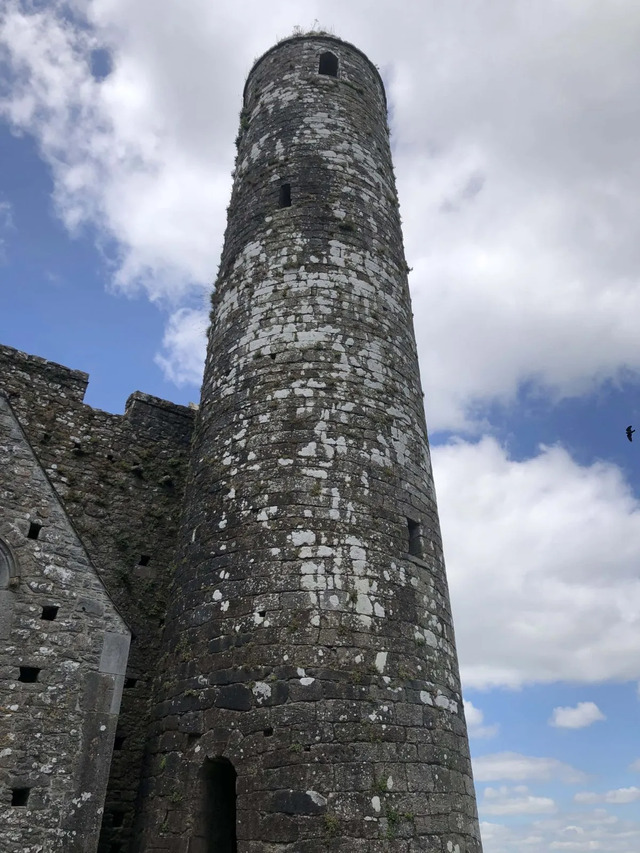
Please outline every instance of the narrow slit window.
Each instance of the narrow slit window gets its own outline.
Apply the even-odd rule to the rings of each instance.
[[[125,812],[121,811],[113,811],[112,814],[112,827],[121,827],[124,822]]]
[[[280,186],[279,197],[279,208],[291,207],[291,186],[289,183],[285,183]]]
[[[236,772],[231,762],[225,759],[206,759],[200,774],[201,793],[198,813],[194,828],[194,837],[200,844],[197,849],[214,853],[237,853],[236,826]]]
[[[319,61],[319,74],[329,76],[336,78],[338,75],[338,70],[339,64],[337,56],[330,52],[326,52],[321,55]]]
[[[420,523],[407,517],[408,535],[408,553],[413,556],[420,558],[422,558],[422,546],[421,527]]]
[[[26,683],[34,683],[38,681],[41,670],[40,668],[24,666],[20,666],[19,669],[19,681]]]
[[[35,522],[31,522],[29,528],[27,535],[27,538],[37,540],[39,537],[40,532],[42,528],[42,524]]]
[[[60,607],[52,605],[44,605],[42,609],[41,619],[47,621],[54,621],[57,617],[57,615]]]
[[[116,735],[114,742],[114,751],[122,751],[125,740],[125,736],[120,735]]]
[[[12,788],[12,806],[22,807],[26,807],[27,805],[30,793],[30,788],[20,787],[22,788]]]

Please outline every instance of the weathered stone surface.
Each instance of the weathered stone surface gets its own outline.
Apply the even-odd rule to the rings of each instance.
[[[105,768],[112,766],[99,853],[110,853],[120,843],[125,853],[134,823],[134,808],[139,788],[152,679],[157,675],[159,647],[182,492],[194,412],[137,392],[129,398],[124,416],[98,411],[83,403],[88,375],[0,345],[0,391],[6,395],[37,458],[109,594],[133,634],[117,732],[116,751],[104,757]],[[105,601],[87,588],[78,591],[78,612],[105,628]],[[2,563],[0,558],[0,639],[4,645],[8,621],[12,620],[12,593],[2,590]],[[69,643],[75,632],[75,624],[41,621],[36,613],[30,626],[69,632]],[[58,601],[55,584],[49,579],[36,590],[42,603]],[[57,748],[76,749],[72,737],[61,733],[47,754],[47,761],[55,759]],[[32,717],[23,723],[33,738],[40,735],[38,719]],[[18,484],[11,465],[5,473],[19,498]],[[59,550],[59,560],[75,559],[76,545],[67,554]],[[26,527],[31,507],[22,515]],[[118,826],[113,826],[112,814],[116,814]],[[143,555],[149,558],[146,565],[141,565]],[[15,824],[19,814],[9,816]]]
[[[376,69],[358,49],[330,36],[312,35],[285,40],[257,61],[246,84],[228,226],[214,300],[202,401],[190,451],[194,411],[135,392],[120,417],[84,405],[85,374],[0,346],[0,489],[0,847],[13,853],[207,853],[482,853],[424,416],[382,82]],[[110,760],[111,770],[99,843],[99,827]]]
[[[212,836],[226,821],[215,784],[204,781],[210,762],[224,757],[237,772],[237,848],[240,853],[418,851],[477,853],[481,851],[458,671],[431,470],[382,83],[374,66],[355,48],[334,38],[317,35],[286,40],[260,58],[248,77],[241,116],[236,169],[225,242],[214,298],[206,369],[187,486],[180,545],[164,635],[165,681],[158,686],[140,850],[147,852],[189,850],[187,839]],[[197,739],[170,740],[181,720],[199,710],[205,727]],[[325,52],[338,61],[337,77],[318,73]]]
[[[131,636],[122,616],[118,613],[55,492],[33,452],[5,396],[0,393],[0,540],[3,641],[0,647],[0,836],[2,853],[95,853]],[[55,608],[55,618],[44,618],[44,608]],[[91,600],[93,608],[82,606]]]

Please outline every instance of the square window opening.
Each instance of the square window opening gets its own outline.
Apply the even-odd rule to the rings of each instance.
[[[57,615],[60,607],[51,605],[44,605],[42,609],[41,619],[47,621],[54,621],[57,617]]]
[[[114,751],[122,751],[125,740],[125,736],[120,735],[116,735],[114,742]]]
[[[139,559],[138,565],[142,566],[146,566],[149,564],[150,560],[150,555],[142,554]]]
[[[125,678],[124,687],[126,689],[134,688],[137,684],[138,680],[137,678],[130,677],[126,677],[128,678]]]
[[[113,811],[112,814],[112,827],[121,827],[124,822],[125,812],[121,811]]]
[[[12,788],[12,806],[21,807],[26,807],[27,805],[30,793],[30,789],[25,787],[18,788]]]
[[[38,681],[41,670],[40,668],[24,666],[20,666],[19,669],[19,681],[26,683],[34,683]]]

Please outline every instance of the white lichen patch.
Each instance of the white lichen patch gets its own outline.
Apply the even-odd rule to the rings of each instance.
[[[384,671],[386,665],[388,654],[387,652],[380,652],[376,655],[375,664],[376,668],[381,675]]]
[[[272,691],[271,687],[268,683],[261,681],[257,681],[252,688],[252,692],[256,697],[258,704],[260,704],[265,701],[271,697]]]

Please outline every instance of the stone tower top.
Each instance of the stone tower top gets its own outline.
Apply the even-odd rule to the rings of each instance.
[[[340,59],[340,53],[344,56],[347,52],[358,55],[370,68],[377,79],[386,106],[386,93],[382,78],[377,67],[359,48],[348,42],[328,33],[315,32],[304,34],[294,35],[282,40],[262,54],[254,63],[246,81],[243,94],[243,99],[245,106],[252,92],[253,84],[252,79],[263,62],[268,60],[283,47],[289,45],[298,45],[310,43],[316,47],[320,44],[327,43],[327,51],[332,52]],[[317,54],[317,49],[309,56],[312,67]],[[309,72],[315,72],[319,69],[311,67]],[[345,79],[344,70],[341,79]]]

